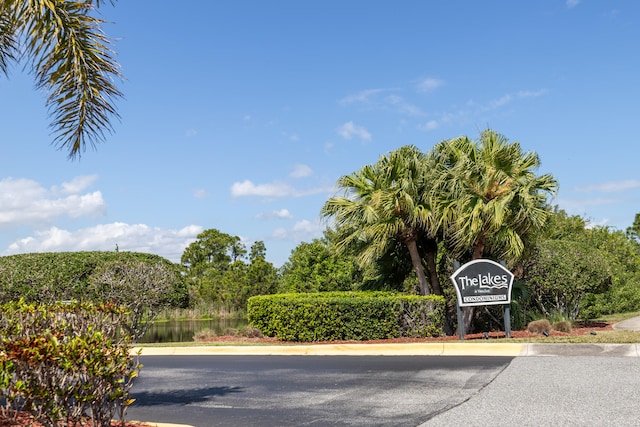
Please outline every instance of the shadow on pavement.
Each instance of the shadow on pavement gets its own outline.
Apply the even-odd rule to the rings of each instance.
[[[177,404],[175,405],[203,402],[214,396],[224,396],[228,394],[244,392],[242,387],[210,387],[208,388],[194,389],[160,392],[140,392],[134,393],[132,397],[136,399],[132,406],[151,406]]]

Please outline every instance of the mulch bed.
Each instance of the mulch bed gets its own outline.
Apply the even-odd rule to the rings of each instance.
[[[34,420],[32,416],[26,412],[12,412],[9,417],[0,415],[0,427],[19,427],[23,426],[44,427],[44,424]],[[93,427],[93,423],[89,420],[83,420],[81,421],[77,421],[70,423],[62,422],[57,424],[57,427]],[[125,423],[125,427],[153,427],[149,424],[130,421]],[[111,427],[118,427],[122,426],[122,422],[118,421],[111,421]]]

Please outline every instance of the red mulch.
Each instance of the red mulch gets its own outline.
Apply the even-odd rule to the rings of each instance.
[[[422,338],[396,338],[379,340],[365,341],[347,340],[349,341],[331,341],[296,343],[286,342],[286,344],[322,344],[355,343],[367,344],[374,343],[407,343],[434,342],[454,340],[458,340],[458,335],[451,336]],[[549,332],[550,336],[575,336],[586,335],[594,332],[612,329],[613,324],[602,322],[577,322],[570,333],[554,331]],[[227,336],[219,336],[209,338],[201,342],[230,342],[228,343],[238,342],[249,343],[282,344],[284,343],[276,338],[269,337],[253,338]],[[519,339],[523,339],[535,337],[540,337],[541,334],[532,333],[525,330],[520,330],[516,331],[511,331],[511,338]],[[492,331],[488,333],[490,339],[501,338],[505,338],[505,331]],[[484,339],[484,333],[465,334],[465,340]]]
[[[6,417],[0,414],[0,427],[16,427],[25,426],[42,427],[45,425],[37,421],[34,421],[32,416],[25,412],[18,412],[17,415],[13,412],[10,417]],[[78,421],[67,424],[66,422],[62,422],[57,425],[59,427],[92,427],[93,423],[89,420],[85,420],[81,421]],[[126,427],[152,427],[150,424],[128,421],[125,424]],[[112,421],[111,426],[114,427],[119,427],[123,425],[120,421]]]

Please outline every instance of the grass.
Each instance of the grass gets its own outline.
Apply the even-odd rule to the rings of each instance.
[[[640,331],[608,330],[606,331],[598,331],[596,335],[564,336],[535,337],[523,339],[500,339],[504,342],[527,343],[580,343],[603,344],[619,344],[640,343]]]

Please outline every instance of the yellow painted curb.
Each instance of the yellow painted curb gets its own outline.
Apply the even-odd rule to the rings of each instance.
[[[136,354],[138,350],[142,349],[141,355],[145,356],[164,355],[195,355],[199,356],[214,355],[340,355],[421,356],[473,355],[482,356],[518,356],[526,354],[526,345],[514,343],[485,343],[442,342],[438,343],[371,344],[331,344],[297,345],[257,346],[205,346],[183,347],[139,347],[132,349],[132,354]]]

